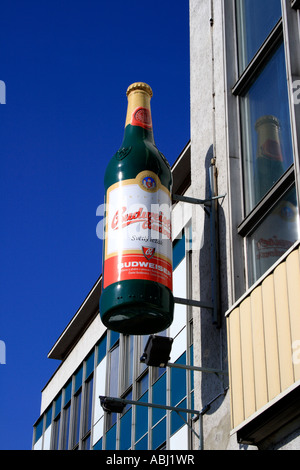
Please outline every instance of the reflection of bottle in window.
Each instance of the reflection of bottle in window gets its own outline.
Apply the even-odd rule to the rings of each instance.
[[[256,121],[255,128],[258,135],[257,156],[256,160],[255,183],[255,195],[256,203],[262,198],[280,177],[284,171],[283,159],[280,141],[280,126],[277,117],[271,116],[263,116]]]
[[[253,235],[253,240],[255,244],[255,279],[259,277],[287,251],[298,238],[297,209],[296,194],[294,186],[292,189],[286,192],[261,223],[255,231]],[[258,146],[256,163],[255,184],[255,195],[257,203],[265,195],[281,176],[284,172],[283,156],[281,148],[280,137],[280,128],[278,119],[273,116],[263,116],[256,123],[255,127],[258,134]]]

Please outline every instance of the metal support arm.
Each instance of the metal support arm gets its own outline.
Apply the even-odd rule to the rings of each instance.
[[[210,219],[210,240],[211,262],[211,275],[212,297],[212,303],[185,299],[175,298],[175,303],[179,303],[202,308],[206,308],[212,310],[213,322],[218,328],[221,326],[220,303],[219,275],[218,268],[219,263],[218,242],[218,205],[217,203],[219,199],[224,199],[226,195],[217,196],[217,192],[216,169],[214,161],[209,168],[209,187],[210,197],[206,199],[200,199],[174,194],[172,195],[173,200],[193,204],[203,205]]]

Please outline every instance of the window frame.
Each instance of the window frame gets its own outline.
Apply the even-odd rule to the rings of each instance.
[[[248,278],[247,236],[254,231],[268,211],[278,202],[280,198],[293,183],[295,184],[299,211],[299,177],[300,171],[299,152],[300,130],[300,105],[294,107],[292,83],[297,76],[296,72],[300,66],[300,59],[294,55],[298,45],[291,39],[296,37],[299,45],[299,13],[291,8],[290,0],[281,0],[281,17],[259,48],[242,73],[239,72],[238,35],[236,0],[230,0],[223,9],[225,29],[225,45],[226,79],[228,92],[226,101],[227,107],[228,150],[229,160],[229,187],[231,192],[236,195],[238,184],[241,197],[238,202],[236,196],[231,197],[230,215],[232,223],[231,228],[232,266],[233,300],[237,300],[251,285]],[[241,101],[243,94],[262,70],[272,55],[282,42],[283,42],[288,92],[288,104],[292,139],[293,163],[273,186],[248,214],[245,213],[244,197],[243,164],[241,108]],[[239,262],[243,259],[244,263]]]

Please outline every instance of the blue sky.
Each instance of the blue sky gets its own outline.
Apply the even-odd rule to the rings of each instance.
[[[0,10],[0,79],[6,84],[6,104],[0,106],[0,207],[1,213],[0,250],[1,262],[0,280],[1,290],[0,338],[6,345],[6,364],[0,364],[0,449],[31,449],[32,427],[39,415],[42,389],[60,363],[46,357],[50,349],[81,304],[101,273],[101,256],[102,242],[96,237],[96,209],[104,201],[103,174],[109,160],[121,144],[127,107],[126,89],[134,81],[144,81],[150,84],[154,93],[151,104],[155,140],[158,147],[172,164],[189,140],[189,59],[188,0],[169,0],[145,2],[137,0],[2,0]]]

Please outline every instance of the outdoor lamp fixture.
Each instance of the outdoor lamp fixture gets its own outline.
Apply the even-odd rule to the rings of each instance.
[[[122,413],[126,405],[127,404],[122,402],[117,401],[113,398],[108,397],[104,396],[100,396],[100,402],[103,409],[105,411],[109,413]]]
[[[166,367],[167,364],[170,358],[170,354],[172,346],[173,340],[172,338],[164,336],[150,335],[147,342],[145,347],[144,352],[140,359],[140,362],[144,363],[149,366],[162,367]]]
[[[147,342],[145,347],[144,352],[139,361],[149,366],[175,368],[187,370],[203,372],[208,373],[213,373],[219,375],[228,375],[228,372],[223,370],[211,368],[188,365],[173,363],[168,362],[170,358],[170,354],[172,346],[173,340],[172,338],[164,336],[150,335]]]

